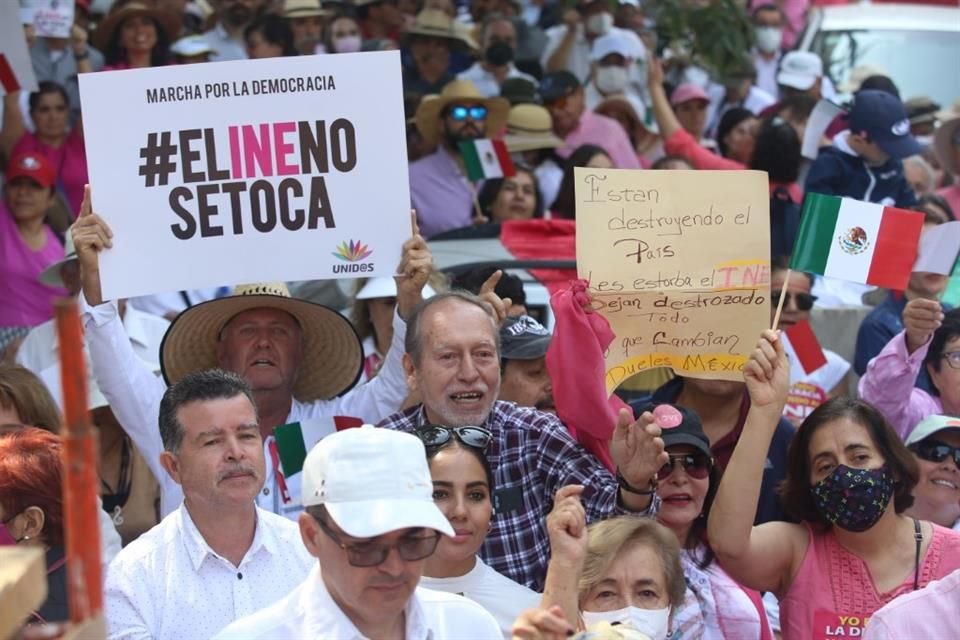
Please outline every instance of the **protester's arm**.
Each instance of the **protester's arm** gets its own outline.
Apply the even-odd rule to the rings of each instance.
[[[742,434],[723,475],[708,521],[708,539],[722,566],[735,580],[752,589],[782,593],[806,548],[807,534],[801,525],[773,522],[753,527],[765,464],[771,440],[779,422],[789,385],[789,368],[782,345],[776,333],[766,330],[744,371],[751,403]]]
[[[511,636],[513,640],[565,640],[571,636],[572,632],[567,622],[562,608],[555,606],[548,609],[528,609],[522,612],[512,625]]]
[[[579,485],[568,485],[558,490],[555,496],[553,509],[546,519],[546,526],[550,541],[551,556],[548,566],[540,608],[545,610],[558,606],[572,629],[577,629],[579,618],[579,603],[578,584],[587,552],[588,536],[585,510],[580,498],[584,488]]]
[[[93,66],[90,56],[91,54],[88,42],[88,34],[86,30],[75,24],[71,28],[70,38],[72,51],[75,58],[77,73],[79,74],[93,72]]]
[[[568,8],[563,15],[563,24],[565,31],[558,36],[553,36],[545,47],[541,62],[546,72],[552,72],[566,69],[571,51],[577,39],[580,21],[580,15],[574,8]]]
[[[19,103],[20,91],[5,93],[3,100],[3,107],[2,128],[0,128],[0,152],[9,159],[16,144],[27,131]]]
[[[870,361],[881,352],[894,335],[888,326],[881,322],[871,320],[869,315],[859,328],[856,343],[853,367],[858,376],[863,376]]]
[[[901,438],[905,439],[919,421],[928,415],[941,412],[942,408],[939,401],[924,391],[915,387],[914,383],[926,356],[932,336],[942,323],[943,313],[939,301],[919,298],[908,302],[903,313],[904,331],[894,336],[874,359],[870,362],[864,375],[859,382],[859,392],[862,399],[874,405],[890,422]]]
[[[667,140],[676,132],[683,129],[670,104],[664,86],[664,75],[661,62],[651,57],[648,66],[648,90],[650,94],[654,117],[657,123],[661,138]]]

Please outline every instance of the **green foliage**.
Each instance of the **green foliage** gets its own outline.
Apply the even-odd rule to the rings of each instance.
[[[719,78],[734,72],[742,67],[744,57],[754,43],[753,27],[745,10],[737,0],[655,0],[654,11],[661,46],[669,47],[681,61],[703,67]]]

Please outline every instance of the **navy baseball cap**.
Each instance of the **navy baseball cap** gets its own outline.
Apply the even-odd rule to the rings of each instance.
[[[503,359],[534,360],[545,356],[551,340],[551,334],[544,326],[530,316],[507,317],[500,329],[501,355]]]
[[[676,404],[663,403],[655,405],[651,404],[644,408],[644,411],[649,411],[653,413],[656,424],[661,428],[661,435],[666,449],[676,445],[690,445],[709,457],[713,457],[709,439],[704,432],[700,418],[695,412]]]
[[[539,93],[543,104],[547,105],[555,101],[573,94],[582,84],[572,72],[566,70],[562,70],[546,74],[539,83]]]
[[[849,128],[854,133],[865,134],[870,141],[875,143],[886,153],[896,159],[902,159],[922,152],[922,145],[910,135],[910,124],[905,106],[897,97],[881,90],[862,90],[855,94],[853,104],[848,115]]]

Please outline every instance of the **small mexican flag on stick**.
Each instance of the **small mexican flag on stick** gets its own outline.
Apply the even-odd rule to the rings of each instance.
[[[790,265],[791,269],[857,282],[900,291],[905,290],[918,254],[918,245],[924,219],[924,214],[841,197],[809,193],[804,200],[800,226]]]
[[[502,140],[484,139],[477,139],[458,143],[463,157],[468,179],[473,182],[491,178],[510,177],[517,174],[511,158]]]
[[[300,472],[307,454],[321,439],[331,434],[344,429],[362,426],[363,421],[358,418],[346,416],[329,416],[304,420],[279,426],[274,429],[274,436],[282,474],[286,479]]]

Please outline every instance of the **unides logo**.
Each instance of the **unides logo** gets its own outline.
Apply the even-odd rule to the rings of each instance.
[[[361,241],[356,241],[350,240],[349,243],[345,241],[338,245],[333,255],[340,260],[351,262],[358,262],[372,255],[372,252],[367,245],[363,245]]]
[[[360,273],[372,272],[374,269],[374,262],[360,262],[370,257],[373,252],[368,246],[359,241],[350,240],[342,242],[336,247],[336,251],[332,253],[333,256],[347,264],[336,263],[332,265],[332,273],[337,274]]]

